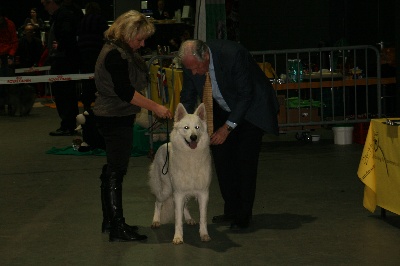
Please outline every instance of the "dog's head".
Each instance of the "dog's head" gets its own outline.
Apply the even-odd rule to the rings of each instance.
[[[199,149],[208,148],[209,144],[209,137],[207,133],[206,114],[205,107],[203,103],[201,103],[193,114],[188,114],[184,106],[180,102],[176,108],[174,120],[174,125],[173,129],[171,133],[171,141],[176,149]]]

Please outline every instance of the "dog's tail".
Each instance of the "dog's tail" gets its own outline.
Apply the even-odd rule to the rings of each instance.
[[[162,205],[160,219],[161,224],[164,224],[169,223],[174,221],[175,214],[174,213],[175,210],[174,205],[173,197],[172,196],[170,197],[162,203]]]

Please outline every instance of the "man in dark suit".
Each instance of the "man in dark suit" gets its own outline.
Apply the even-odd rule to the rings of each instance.
[[[277,115],[279,107],[275,92],[270,82],[247,50],[239,44],[231,41],[223,40],[214,40],[206,43],[199,40],[189,40],[183,43],[179,51],[179,56],[183,65],[183,86],[180,97],[181,102],[189,112],[193,112],[199,97],[202,98],[203,88],[206,73],[209,72],[212,86],[213,102],[213,124],[214,130],[210,140],[212,152],[221,193],[225,202],[223,215],[214,216],[212,221],[216,223],[231,222],[231,230],[241,230],[247,228],[251,220],[256,187],[258,160],[262,140],[263,132],[278,134],[278,128]]]
[[[62,5],[63,0],[41,0],[44,7],[51,16],[50,25],[51,25],[48,37],[48,45],[49,54],[48,61],[51,66],[51,74],[56,75],[73,74],[78,73],[79,67],[79,55],[77,45],[77,27],[75,18],[72,12]],[[70,136],[75,134],[76,120],[76,116],[79,112],[76,85],[74,81],[58,81],[52,83],[51,87],[55,100],[58,113],[61,119],[60,128],[49,133],[50,136]]]

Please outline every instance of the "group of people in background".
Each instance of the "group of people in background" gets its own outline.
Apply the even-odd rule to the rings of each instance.
[[[48,65],[52,67],[51,74],[93,73],[96,60],[104,41],[104,33],[108,26],[107,20],[103,17],[99,4],[94,1],[87,3],[85,7],[85,12],[72,0],[40,0],[44,8],[50,14],[50,20],[47,24],[40,16],[36,7],[30,8],[24,23],[16,27],[12,21],[8,19],[10,38],[6,35],[1,36],[14,48],[7,52],[0,53],[3,59],[11,60],[6,64],[2,64],[2,76],[15,76],[14,68],[27,68]],[[52,83],[51,88],[61,120],[60,127],[50,133],[51,136],[61,136],[74,134],[77,100],[81,101],[85,110],[89,110],[95,99],[96,88],[93,80],[81,80],[82,85],[79,91],[67,88],[74,87],[74,82]],[[157,10],[154,10],[154,17],[158,19],[165,19],[170,18],[170,12],[167,8],[164,0],[157,0]],[[181,36],[173,38],[170,41],[172,51],[177,51],[182,41],[188,39],[189,34],[185,32]],[[7,88],[1,88],[0,93],[0,112],[8,113],[4,108],[7,103]],[[43,96],[46,92],[43,84],[34,84],[38,96]],[[1,41],[0,46],[4,46]]]
[[[39,16],[36,7],[30,8],[29,14],[22,25],[18,27],[6,16],[4,10],[0,5],[0,59],[1,70],[0,76],[15,76],[15,68],[28,68],[47,65],[51,66],[50,74],[58,75],[63,74],[86,73],[93,73],[97,57],[104,42],[104,33],[108,27],[107,20],[102,16],[99,4],[94,1],[86,4],[85,12],[71,0],[41,0],[45,10],[50,14],[50,20],[47,25]],[[52,82],[51,87],[61,121],[60,127],[54,131],[50,132],[50,136],[74,135],[76,125],[76,116],[78,112],[78,100],[82,101],[85,110],[90,109],[95,99],[96,88],[93,80],[83,80],[82,89],[78,92],[74,82]],[[13,88],[0,84],[0,113],[13,115],[5,109],[8,103],[8,90]],[[37,95],[44,94],[43,84],[33,84],[37,89]]]

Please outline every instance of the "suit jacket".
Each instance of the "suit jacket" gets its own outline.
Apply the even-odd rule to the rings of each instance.
[[[76,60],[76,58],[79,54],[77,52],[77,26],[78,26],[75,22],[75,18],[73,13],[68,9],[62,6],[54,12],[51,18],[50,23],[51,26],[49,34],[48,43],[48,48],[50,51],[50,56],[54,55],[57,56],[63,56],[71,60]],[[57,41],[58,45],[57,50],[53,52],[52,43],[53,41]]]
[[[240,125],[244,119],[268,133],[279,134],[277,117],[279,106],[275,92],[270,82],[261,69],[257,64],[250,53],[241,45],[235,42],[226,40],[213,40],[206,43],[211,50],[216,78],[222,96],[231,110],[228,120]],[[205,80],[205,75],[193,75],[190,70],[183,68],[183,86],[180,97],[180,101],[184,105],[188,112],[192,113],[198,100],[198,97],[202,98],[202,93]]]

